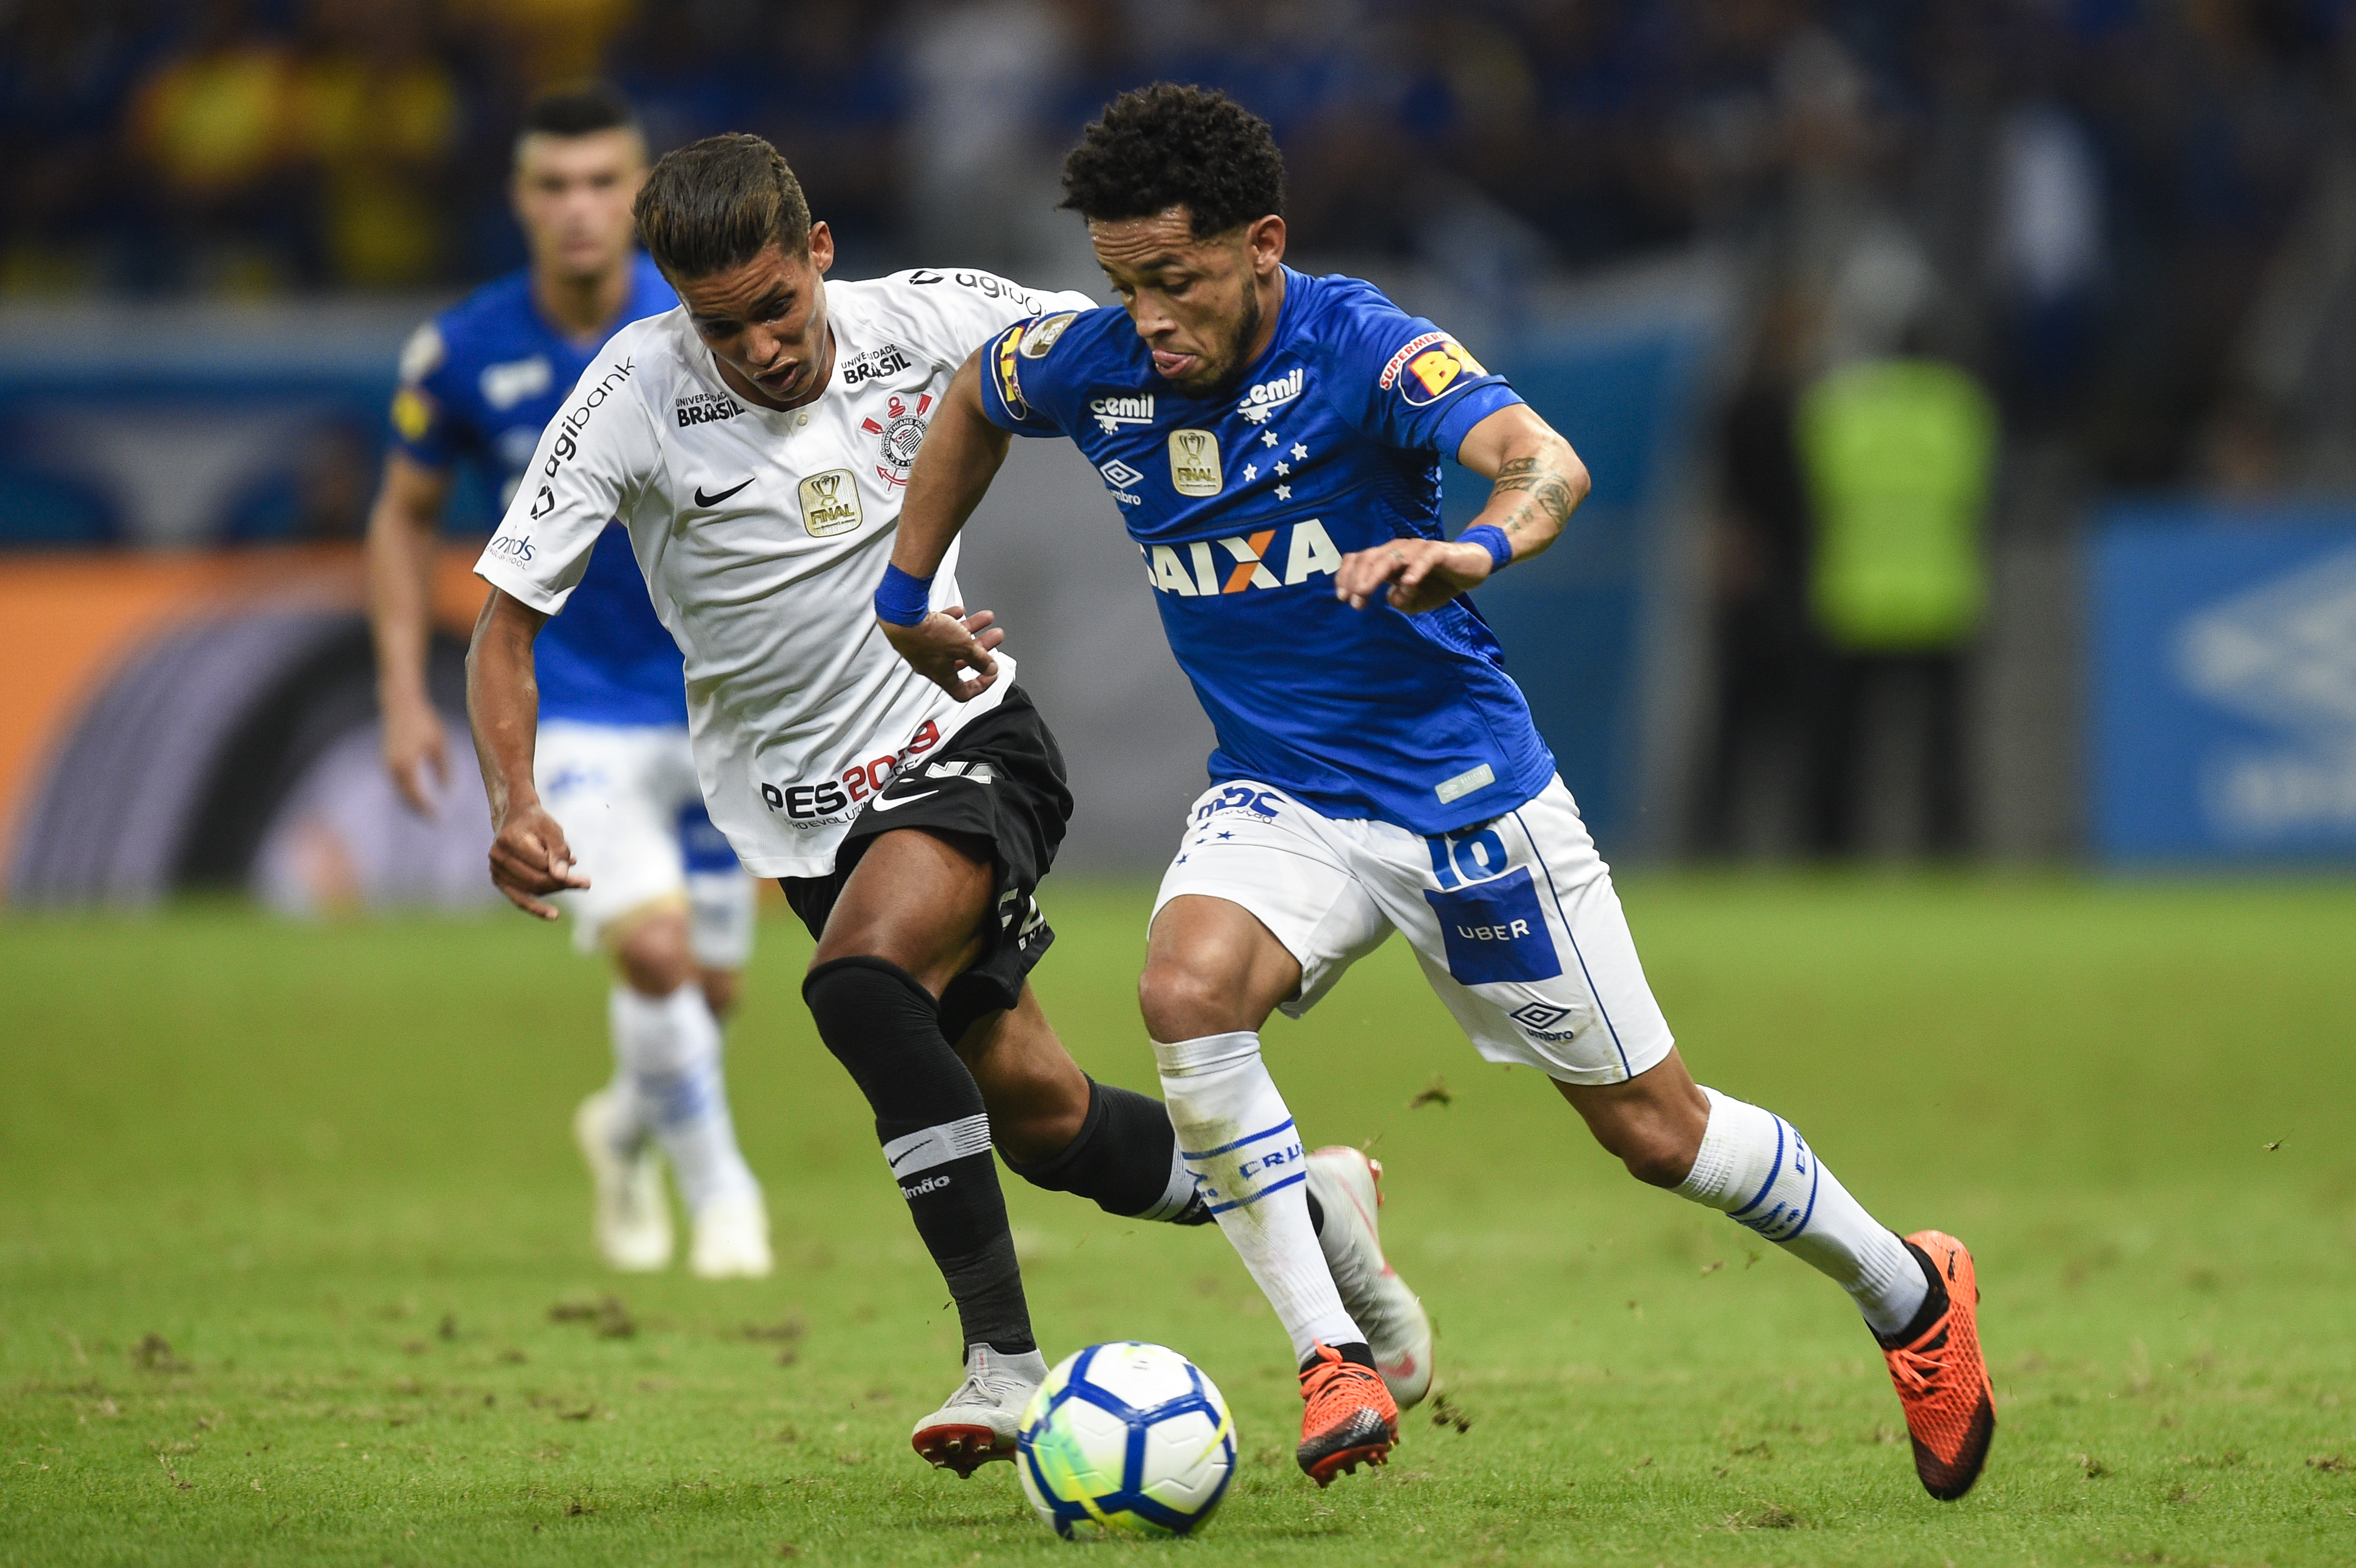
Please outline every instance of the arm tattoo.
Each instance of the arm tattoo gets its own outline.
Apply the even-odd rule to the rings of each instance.
[[[1493,486],[1492,499],[1512,490],[1527,492],[1527,499],[1515,508],[1502,527],[1511,536],[1536,514],[1549,518],[1558,531],[1565,524],[1576,504],[1568,482],[1549,462],[1537,456],[1509,459],[1500,468]]]

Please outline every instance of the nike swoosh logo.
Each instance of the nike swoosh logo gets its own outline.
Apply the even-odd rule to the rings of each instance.
[[[751,478],[733,488],[707,496],[700,487],[694,494],[694,503],[701,507],[712,507],[738,493],[754,482]]]
[[[900,1163],[922,1151],[923,1145],[918,1147],[906,1150],[897,1158],[886,1161],[890,1167],[895,1171]]]
[[[871,809],[877,811],[887,811],[903,805],[938,794],[938,790],[929,790],[890,800],[880,795],[871,801]]]

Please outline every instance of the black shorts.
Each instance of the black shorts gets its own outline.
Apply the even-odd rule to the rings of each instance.
[[[851,825],[829,875],[778,879],[789,905],[815,937],[821,935],[832,908],[869,844],[881,833],[910,827],[983,841],[991,844],[996,875],[992,913],[985,918],[985,946],[972,964],[949,983],[940,1001],[942,1030],[953,1043],[980,1016],[1016,1005],[1028,973],[1055,940],[1035,899],[1036,886],[1050,869],[1074,807],[1060,747],[1027,693],[1016,685],[994,709],[958,730],[937,754],[910,764],[874,798]]]

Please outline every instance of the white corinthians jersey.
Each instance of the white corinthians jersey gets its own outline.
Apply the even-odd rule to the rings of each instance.
[[[969,352],[1012,321],[1047,311],[1094,308],[1085,295],[1038,295],[985,273],[917,270],[874,280],[825,284],[835,354],[831,379],[815,402],[784,413],[751,405],[732,393],[682,308],[626,327],[599,353],[546,431],[477,573],[535,610],[559,613],[611,519],[626,525],[657,612],[684,653],[687,703],[698,773],[710,814],[748,869],[766,877],[826,875],[849,823],[893,774],[997,703],[1012,683],[1012,665],[983,697],[961,705],[909,668],[881,634],[872,598],[893,551],[904,488],[932,409]],[[959,604],[954,548],[932,584],[932,607]]]

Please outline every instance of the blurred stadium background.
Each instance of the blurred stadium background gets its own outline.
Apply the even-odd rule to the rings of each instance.
[[[1369,275],[1506,371],[1588,456],[1599,487],[1562,544],[1482,596],[1608,854],[1633,857],[2348,865],[2356,853],[2356,6],[2338,0],[0,0],[0,848],[9,904],[144,903],[195,887],[241,887],[286,910],[483,902],[487,818],[466,778],[434,823],[403,813],[379,772],[359,553],[400,342],[430,311],[523,259],[504,192],[516,116],[536,89],[602,74],[633,95],[658,152],[720,129],[758,130],[782,146],[842,244],[837,275],[956,265],[1101,292],[1076,220],[1053,210],[1060,153],[1108,95],[1157,76],[1221,85],[1273,123],[1290,157],[1295,264]],[[1059,446],[1025,444],[978,528],[970,597],[1006,615],[1031,683],[1071,750],[1081,803],[1066,865],[1108,873],[1158,867],[1209,744],[1097,478]],[[439,692],[455,712],[474,547],[454,536],[440,588]],[[496,497],[464,498],[461,530],[487,531]]]

